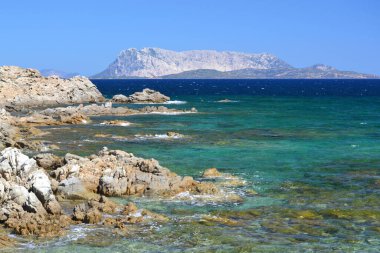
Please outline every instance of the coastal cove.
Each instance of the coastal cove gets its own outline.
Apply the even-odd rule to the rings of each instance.
[[[191,252],[219,251],[224,252],[302,252],[309,250],[330,252],[353,251],[375,252],[380,245],[379,232],[380,209],[379,196],[380,178],[379,139],[380,84],[378,80],[169,80],[92,80],[106,98],[111,98],[117,94],[129,95],[144,88],[151,88],[171,97],[172,103],[164,104],[168,108],[186,110],[195,107],[199,113],[174,115],[159,114],[122,116],[102,116],[92,117],[92,123],[81,125],[40,127],[49,134],[42,136],[44,141],[59,145],[60,149],[53,151],[58,155],[64,155],[69,152],[80,156],[95,154],[105,146],[111,149],[120,149],[140,157],[157,159],[162,165],[183,176],[191,176],[198,180],[204,180],[201,176],[205,168],[216,167],[221,172],[233,175],[243,180],[244,184],[228,185],[227,190],[242,197],[243,203],[220,203],[191,196],[180,199],[154,199],[147,197],[111,198],[119,203],[135,202],[138,206],[169,217],[169,223],[148,223],[142,226],[129,226],[128,236],[113,235],[105,228],[90,225],[73,227],[67,235],[58,239],[39,242],[25,242],[24,247],[32,251],[45,250],[51,252],[67,251],[74,248],[79,251],[106,252],[123,251],[144,252],[148,251]],[[101,125],[103,122],[112,120],[129,121],[130,126]],[[116,106],[138,109],[146,106],[141,104],[127,105],[121,104]],[[170,138],[165,134],[171,130],[182,135],[177,138]],[[220,102],[226,99],[230,102]]]
[[[218,0],[188,1],[158,0],[86,1],[2,1],[0,9],[1,30],[0,63],[0,253],[286,253],[380,253],[380,14],[380,0],[354,1],[245,0],[229,1]]]

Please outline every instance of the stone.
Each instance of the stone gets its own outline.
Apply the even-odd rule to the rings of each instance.
[[[124,208],[122,212],[122,214],[127,215],[129,215],[136,212],[138,209],[135,203],[131,202],[129,202]]]
[[[64,235],[66,232],[66,230],[71,223],[70,219],[67,215],[55,216],[48,216],[42,215],[38,213],[32,213],[24,212],[17,217],[13,217],[8,219],[5,223],[6,227],[12,228],[15,233],[25,236],[31,235],[41,237],[54,237]]]
[[[39,168],[35,160],[25,155],[19,150],[15,148],[7,148],[0,153],[0,222],[13,229],[17,234],[26,235],[51,236],[61,234],[63,227],[60,222],[61,216],[61,208],[53,193],[51,186],[50,180],[45,171]],[[55,228],[50,228],[50,226],[58,226]]]
[[[117,120],[114,120],[110,121],[105,121],[99,124],[104,125],[109,125],[113,126],[111,125],[118,126],[130,126],[131,124],[130,122],[126,121]]]
[[[170,100],[170,97],[168,97],[164,95],[157,91],[146,88],[141,92],[136,92],[128,97],[124,95],[120,94],[116,95],[112,98],[112,101],[118,103],[162,103],[166,102]]]
[[[37,168],[36,161],[21,153],[22,152],[18,149],[10,147],[3,150],[0,154],[0,175],[4,178],[8,180],[12,177],[23,177],[29,173],[32,170]]]
[[[0,235],[0,247],[3,251],[4,250],[8,248],[13,248],[15,246],[16,242],[14,239],[7,235],[1,234]]]
[[[99,205],[98,205],[94,203],[88,202],[88,204],[83,203],[79,204],[74,207],[73,212],[72,218],[74,221],[78,221],[83,222],[89,224],[95,224],[99,223],[102,219],[102,213],[99,209]]]
[[[73,210],[73,217],[72,215],[73,220],[78,221],[82,221],[83,223],[86,214],[87,208],[85,204],[83,203],[75,206]]]
[[[36,161],[38,166],[41,167],[46,170],[55,170],[55,169],[64,165],[63,160],[62,158],[51,153],[42,153],[37,155],[36,155],[33,157]]]
[[[58,186],[56,191],[56,195],[61,199],[78,200],[83,200],[90,199],[94,197],[97,197],[97,195],[90,191],[85,187],[80,179],[76,177],[69,177],[69,178],[62,180],[58,182]]]
[[[65,115],[61,115],[60,117],[60,121],[64,124],[85,124],[90,122],[90,119],[86,116],[80,113],[73,113],[75,114]]]
[[[181,134],[176,132],[170,131],[165,134],[170,138],[182,138],[185,136]]]
[[[127,96],[120,94],[116,94],[118,95],[114,95],[112,99],[113,102],[118,103],[127,103],[129,102],[129,98]]]
[[[101,212],[103,213],[112,214],[116,213],[121,207],[117,204],[106,197],[104,196],[99,196],[101,197],[97,200],[92,200],[88,201],[88,203],[89,207],[94,208],[95,208]]]
[[[222,172],[221,174],[216,168],[211,168],[207,169],[203,172],[202,177],[207,178],[220,177],[222,176]]]
[[[85,223],[92,224],[96,224],[100,222],[102,218],[102,215],[100,211],[99,211],[95,208],[90,208],[86,213],[83,222]]]
[[[58,214],[62,211],[61,210],[60,206],[56,199],[52,189],[49,177],[45,174],[45,172],[41,170],[38,170],[29,175],[27,183],[32,191],[33,192],[35,193],[38,198],[44,206],[49,213],[54,214]]]
[[[220,224],[226,225],[229,226],[241,226],[242,224],[242,223],[226,217],[222,217],[211,215],[203,215],[201,218],[200,223],[204,225],[210,226],[214,226]]]

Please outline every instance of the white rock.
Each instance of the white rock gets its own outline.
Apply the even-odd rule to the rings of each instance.
[[[180,73],[186,71],[205,69],[209,69],[221,71],[230,71],[250,68],[259,70],[275,68],[284,68],[289,67],[289,65],[273,55],[264,53],[258,54],[253,54],[234,52],[221,52],[210,50],[196,50],[179,52],[157,48],[144,48],[140,50],[131,48],[126,50],[121,51],[116,60],[104,71],[94,76],[96,78],[144,77],[157,77],[167,75]]]
[[[29,193],[27,189],[23,186],[17,185],[18,184],[13,184],[10,186],[9,193],[9,199],[16,203],[20,205],[23,205],[26,201],[29,195]]]
[[[30,188],[33,191],[43,204],[47,203],[50,199],[54,198],[54,196],[51,188],[51,184],[49,179],[47,175],[41,170],[37,170],[30,174],[27,181]]]
[[[0,174],[3,175],[8,178],[11,176],[16,176],[22,177],[26,175],[33,169],[37,168],[36,161],[21,153],[21,151],[16,148],[11,147],[3,150],[0,154]]]

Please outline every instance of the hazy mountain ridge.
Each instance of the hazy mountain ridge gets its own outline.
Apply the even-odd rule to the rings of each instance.
[[[214,70],[208,70],[204,69],[200,70],[190,71],[160,77],[166,79],[360,79],[379,78],[377,75],[363,74],[351,71],[340,71],[326,65],[313,65],[315,66],[304,68],[274,69],[265,70],[245,69],[233,71],[222,72]]]
[[[100,79],[143,78],[251,78],[379,78],[378,76],[358,73],[351,71],[341,71],[326,65],[320,64],[305,68],[295,68],[284,61],[273,55],[265,53],[257,54],[251,54],[225,51],[221,52],[212,50],[195,50],[178,52],[174,51],[157,48],[144,48],[140,50],[132,48],[121,51],[116,60],[112,63],[102,72],[91,77]]]

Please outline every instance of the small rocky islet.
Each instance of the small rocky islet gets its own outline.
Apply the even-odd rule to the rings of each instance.
[[[75,245],[107,246],[128,237],[136,238],[146,236],[152,243],[157,245],[181,243],[185,247],[203,247],[210,249],[206,242],[214,243],[213,251],[220,244],[231,246],[230,250],[245,252],[273,250],[280,253],[285,245],[293,244],[294,251],[303,251],[312,249],[316,251],[349,251],[355,248],[371,247],[377,249],[380,232],[379,174],[376,168],[325,175],[306,174],[300,178],[278,183],[277,187],[268,189],[257,187],[253,190],[243,178],[216,168],[207,169],[197,177],[181,176],[160,165],[155,159],[144,159],[124,151],[104,148],[92,155],[80,156],[72,154],[56,155],[55,150],[60,144],[44,142],[44,126],[68,126],[89,124],[96,116],[123,116],[154,113],[169,114],[195,113],[197,109],[183,110],[169,109],[163,106],[147,106],[139,108],[129,108],[122,104],[143,103],[141,97],[150,96],[146,104],[164,103],[169,100],[162,100],[152,101],[151,91],[138,93],[139,99],[106,100],[86,78],[74,78],[70,81],[54,77],[42,78],[37,71],[12,67],[3,67],[1,71],[0,92],[2,98],[0,113],[0,247],[5,248],[25,248],[22,243],[26,240],[38,241],[53,241],[72,233],[73,228],[89,228],[92,232],[74,242]],[[168,212],[141,205],[140,198],[156,201],[190,204],[196,206],[196,212],[177,205]],[[109,119],[102,122],[104,126],[117,127],[131,127],[135,122]],[[244,206],[248,195],[259,201],[265,199],[274,201],[272,205],[258,205],[254,208]],[[181,133],[167,132],[167,138],[182,138]],[[14,96],[9,92],[14,82],[19,92]],[[47,99],[44,94],[54,94],[61,94],[53,99]],[[225,231],[233,231],[242,237],[234,238]],[[87,94],[74,97],[70,92]],[[42,87],[49,87],[49,93]],[[156,226],[162,229],[151,229]]]

